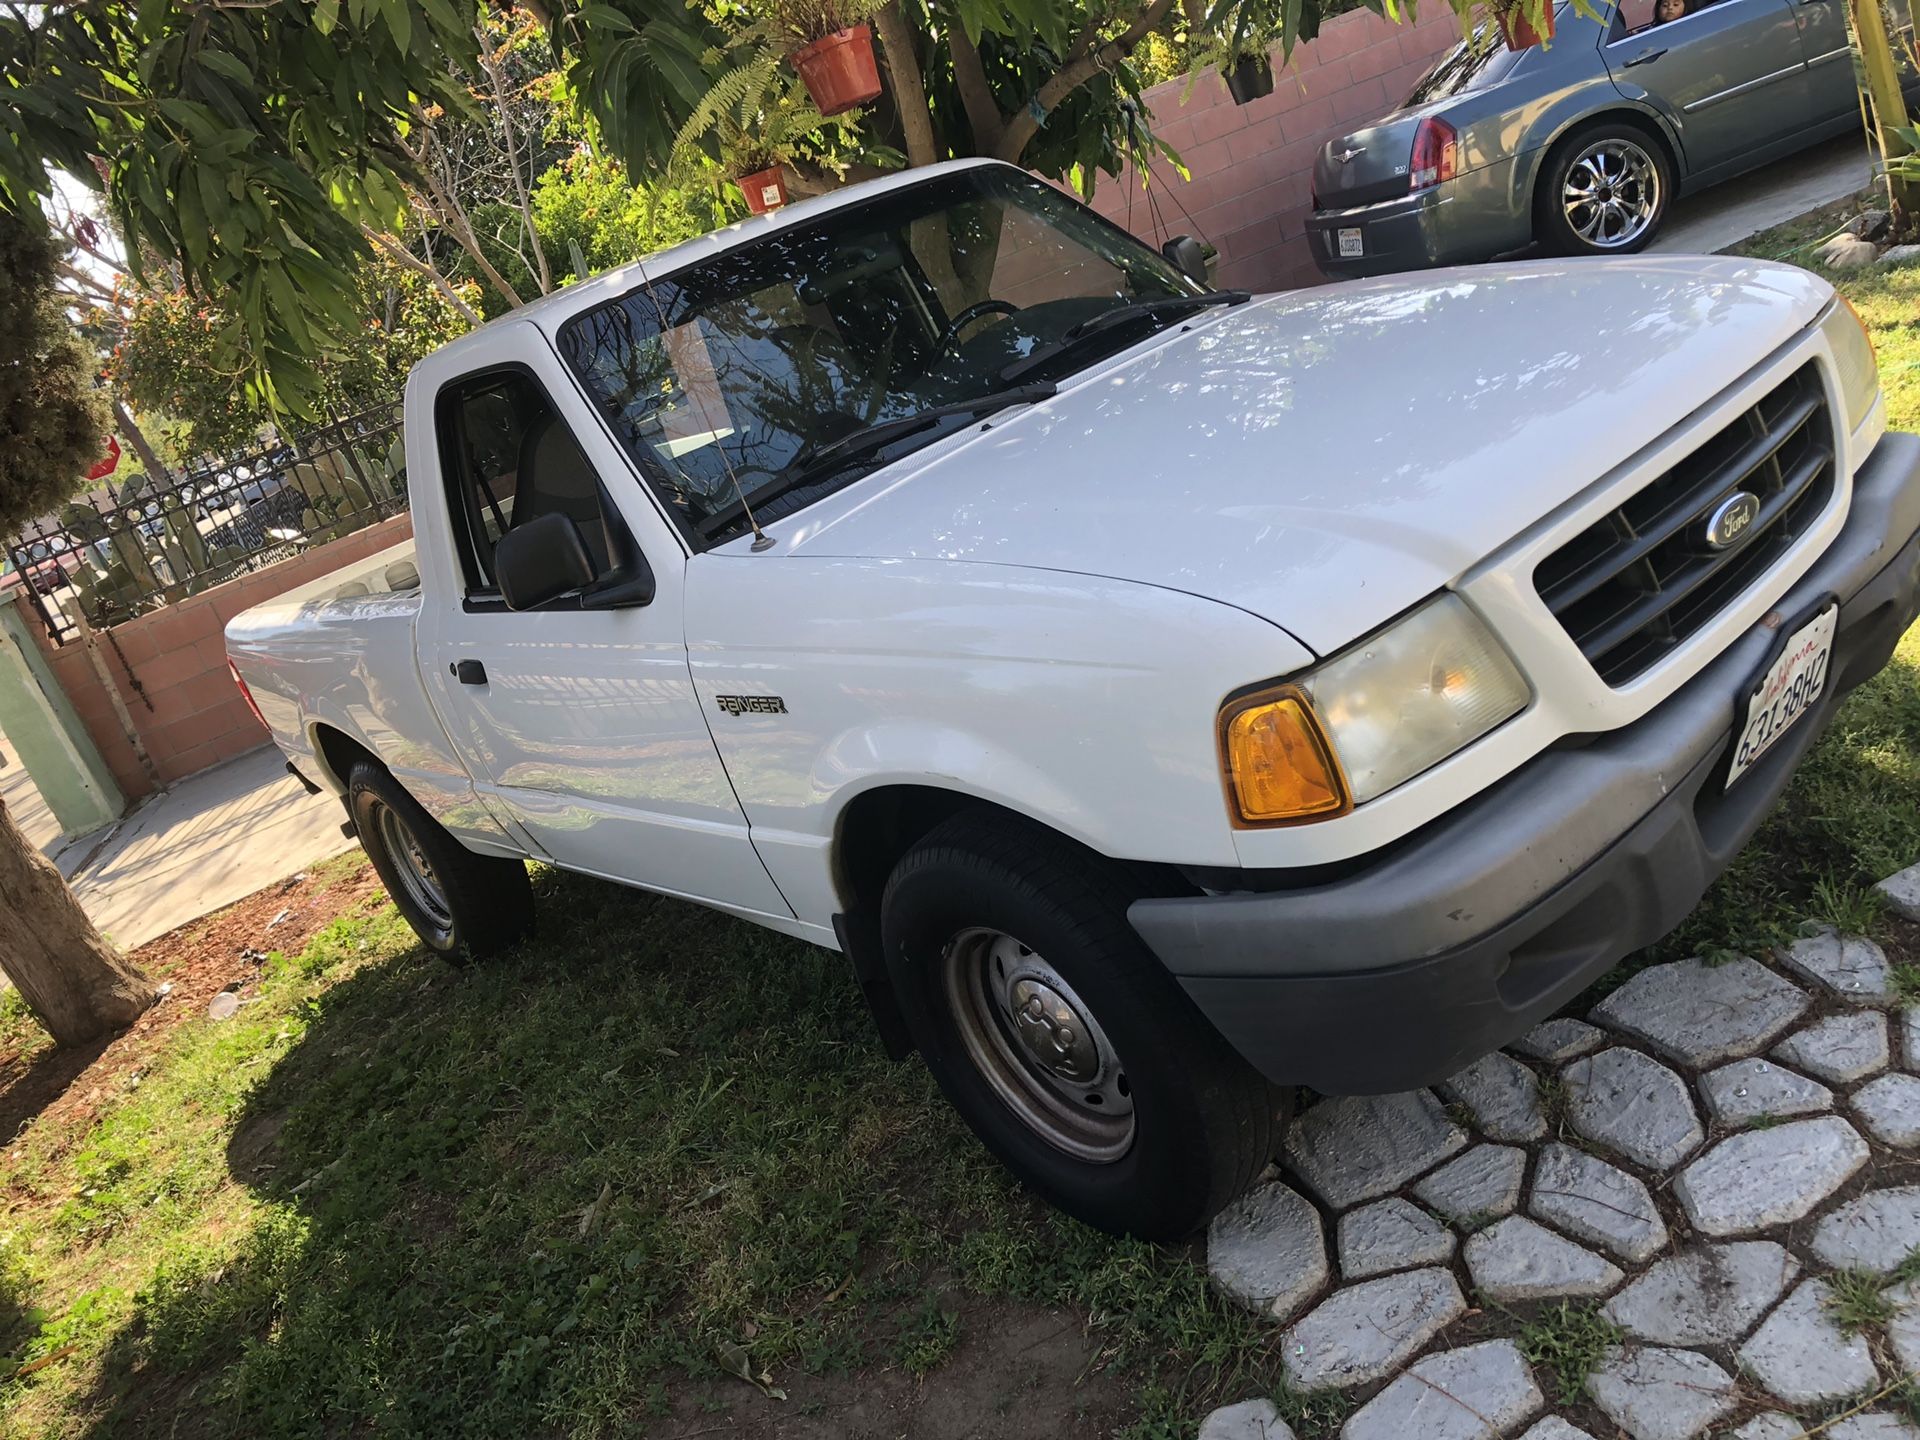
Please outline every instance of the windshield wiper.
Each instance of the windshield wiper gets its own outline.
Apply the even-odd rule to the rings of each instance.
[[[1015,405],[1036,403],[1057,394],[1057,385],[1049,380],[1010,386],[965,400],[934,406],[914,414],[878,422],[821,446],[806,442],[771,480],[751,492],[746,502],[756,507],[814,482],[831,469],[937,424],[941,419],[959,416],[982,417]],[[745,515],[747,506],[738,500],[698,523],[702,536],[710,536],[739,522]]]
[[[1251,299],[1251,293],[1243,290],[1226,290],[1132,301],[1106,310],[1070,328],[1061,338],[1002,368],[998,378],[1010,383],[1049,365],[1058,358],[1116,327],[1136,320],[1161,318],[1215,305],[1238,305]]]

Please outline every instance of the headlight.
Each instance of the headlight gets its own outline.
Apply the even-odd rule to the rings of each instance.
[[[1230,702],[1222,713],[1222,752],[1238,822],[1254,826],[1326,818],[1378,796],[1438,763],[1523,709],[1531,695],[1526,681],[1499,642],[1460,597],[1445,593],[1304,677]]]
[[[1831,347],[1840,391],[1846,410],[1849,433],[1859,428],[1869,415],[1879,388],[1876,353],[1866,325],[1843,294],[1828,313],[1823,323],[1823,329]]]

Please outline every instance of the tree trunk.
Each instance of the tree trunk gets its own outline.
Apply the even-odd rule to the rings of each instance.
[[[59,1045],[80,1045],[130,1025],[152,1002],[156,991],[144,975],[119,956],[98,932],[55,867],[30,844],[0,802],[0,969],[18,989],[28,1008]]]
[[[112,407],[118,426],[141,461],[146,472],[156,484],[166,485],[172,483],[171,474],[159,459],[148,440],[119,396],[115,395],[112,401]]]
[[[898,0],[889,0],[873,14],[883,54],[893,81],[894,96],[910,165],[916,167],[931,165],[938,160],[931,117],[911,30],[905,19]]]
[[[1159,25],[1171,8],[1174,0],[1153,0],[1118,37],[1093,45],[1075,44],[1064,66],[1039,87],[1029,104],[1009,118],[992,153],[997,158],[1017,164],[1044,120],[1070,93],[1099,74],[1126,59],[1136,46]],[[1093,40],[1092,34],[1081,37],[1083,42]],[[1874,0],[1856,0],[1856,3],[1874,3]]]
[[[1909,152],[1909,147],[1897,132],[1909,123],[1898,67],[1893,53],[1878,0],[1849,0],[1849,11],[1864,84],[1870,102],[1875,136],[1884,166]],[[1888,186],[1894,233],[1898,236],[1915,216],[1915,203],[1920,200],[1915,183],[1888,172]]]
[[[945,37],[949,46],[954,78],[974,141],[974,154],[982,156],[995,155],[1000,146],[1005,120],[993,95],[980,51],[967,34],[964,25],[956,18],[948,17],[945,23]]]

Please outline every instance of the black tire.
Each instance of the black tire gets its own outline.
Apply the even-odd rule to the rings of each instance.
[[[1268,1085],[1210,1026],[1125,920],[1130,893],[1117,866],[1034,825],[983,810],[953,816],[925,836],[897,865],[882,897],[882,940],[897,998],[918,1049],[954,1108],[1010,1171],[1060,1209],[1103,1231],[1157,1240],[1178,1239],[1200,1227],[1249,1187],[1277,1149],[1291,1093]],[[1065,1087],[1028,1061],[1026,1078],[993,1054],[1016,1055],[1034,1026],[965,996],[1015,984],[991,957],[981,962],[982,990],[974,993],[953,976],[970,973],[983,931],[995,935],[992,953],[1043,965],[1065,984],[1118,1064],[1119,1078],[1089,1083],[1132,1107],[1130,1133],[1102,1138],[1091,1128],[1112,1123],[1112,1111],[1059,1102],[1066,1121],[1030,1120],[1007,1095],[1025,1083],[1044,1096]],[[1047,1129],[1067,1129],[1073,1142],[1111,1147],[1101,1159],[1071,1153]],[[1005,1050],[993,1049],[994,1018]]]
[[[532,889],[524,861],[480,855],[461,846],[383,767],[363,760],[351,770],[348,789],[349,806],[360,841],[399,911],[427,947],[454,961],[478,959],[507,948],[532,931]],[[422,888],[414,859],[395,850],[410,843],[429,883]]]
[[[1629,122],[1603,120],[1580,128],[1557,143],[1542,169],[1535,197],[1536,237],[1550,254],[1573,256],[1633,254],[1643,249],[1657,236],[1670,206],[1674,186],[1672,162],[1664,144],[1643,128]],[[1651,212],[1638,232],[1618,243],[1598,243],[1580,233],[1564,203],[1572,173],[1598,148],[1604,153],[1638,157],[1644,163],[1655,192],[1652,197]],[[1644,185],[1638,180],[1620,196],[1632,198],[1629,209],[1637,212]],[[1597,213],[1590,207],[1576,213],[1590,217]],[[1633,175],[1639,166],[1629,166],[1625,174]]]

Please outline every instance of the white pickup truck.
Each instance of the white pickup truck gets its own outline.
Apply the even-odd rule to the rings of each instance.
[[[1244,1188],[1274,1152],[1292,1086],[1368,1094],[1433,1082],[1524,1031],[1683,917],[1756,827],[1847,690],[1880,668],[1920,607],[1920,438],[1887,433],[1872,347],[1851,310],[1813,275],[1747,259],[1650,257],[1467,268],[1263,297],[1205,289],[1190,240],[1158,253],[1013,167],[957,162],[816,198],[568,288],[443,348],[411,374],[405,416],[415,547],[240,616],[227,629],[235,669],[296,768],[339,795],[398,906],[434,950],[479,954],[528,932],[527,858],[696,901],[846,954],[890,1048],[922,1057],[983,1142],[1036,1190],[1096,1226],[1153,1237],[1187,1233]]]

